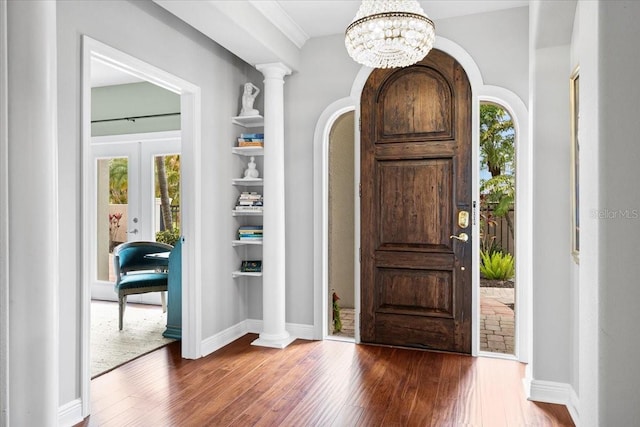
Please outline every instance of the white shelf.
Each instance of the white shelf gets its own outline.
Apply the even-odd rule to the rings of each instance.
[[[243,277],[262,277],[262,272],[247,272],[235,271],[232,274],[233,279],[234,278]]]
[[[264,215],[262,210],[257,211],[247,210],[233,210],[232,213],[233,216],[260,216]]]
[[[264,126],[264,118],[260,114],[255,116],[237,116],[232,118],[232,123],[248,128],[260,127]]]
[[[238,116],[232,118],[232,122],[237,125],[247,128],[264,127],[264,120],[263,116],[257,115],[255,116]],[[232,154],[248,157],[257,156],[264,156],[264,147],[249,146],[247,147],[232,147]],[[264,187],[264,182],[263,178],[232,178],[232,185],[239,187]],[[252,250],[246,248],[263,246],[263,240],[231,240],[232,247],[245,247],[241,252],[247,251],[251,252]],[[263,210],[240,210],[232,209],[232,217],[263,217]],[[244,272],[237,270],[232,272],[233,279],[242,277],[257,278],[262,278],[262,272]],[[241,226],[247,222],[254,223],[254,221],[240,219],[238,221]],[[243,188],[239,191],[257,191]]]
[[[244,156],[263,156],[264,154],[264,148],[262,147],[233,147],[232,149],[232,153]]]
[[[243,186],[247,187],[254,186],[263,186],[264,182],[265,181],[261,178],[236,178],[232,179],[232,184],[236,186]]]
[[[232,246],[243,246],[247,245],[258,246],[262,246],[263,242],[262,240],[233,240],[232,242]]]

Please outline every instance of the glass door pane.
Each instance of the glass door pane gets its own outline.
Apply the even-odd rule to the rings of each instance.
[[[97,280],[114,282],[112,251],[114,247],[121,243],[127,241],[127,234],[129,182],[129,162],[127,157],[111,157],[97,160],[97,254]]]
[[[174,240],[180,236],[180,154],[170,154],[168,155],[159,155],[154,157],[154,180],[155,184],[154,193],[154,208],[153,212],[154,220],[154,227],[153,232],[156,241],[160,241],[174,245]]]

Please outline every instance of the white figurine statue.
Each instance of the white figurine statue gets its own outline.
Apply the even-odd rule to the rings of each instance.
[[[247,168],[244,172],[244,178],[247,179],[255,179],[259,177],[259,172],[256,168],[255,157],[251,156],[253,157],[250,157],[250,161]]]
[[[259,111],[253,108],[254,103],[255,99],[260,92],[260,89],[248,81],[244,86],[244,91],[242,97],[242,108],[239,116],[254,116],[259,115]]]

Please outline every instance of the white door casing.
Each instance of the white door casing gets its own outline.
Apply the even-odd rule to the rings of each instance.
[[[201,346],[202,342],[201,269],[201,236],[197,231],[201,230],[201,92],[200,87],[87,36],[82,36],[82,128],[81,132],[82,156],[82,229],[81,246],[85,249],[90,248],[95,234],[90,226],[91,195],[93,180],[90,174],[92,158],[89,148],[91,139],[91,62],[96,60],[180,95],[182,153],[181,158],[181,203],[183,208],[182,225],[183,244],[182,255],[182,357],[194,359],[202,356]],[[81,369],[80,390],[83,417],[90,415],[90,385],[91,379],[89,345],[91,262],[89,258],[92,251],[82,250],[80,307],[81,315]]]

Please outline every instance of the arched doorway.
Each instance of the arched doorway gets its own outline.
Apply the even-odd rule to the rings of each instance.
[[[354,339],[355,325],[354,317],[355,305],[354,276],[355,260],[353,254],[355,233],[354,220],[355,215],[354,166],[354,123],[355,115],[353,111],[348,111],[336,118],[331,128],[328,144],[328,224],[328,292],[326,296],[329,309],[328,318],[328,337]]]
[[[514,122],[508,110],[499,103],[482,101],[480,105],[480,130],[479,163],[480,195],[478,203],[480,231],[478,237],[480,241],[479,261],[480,271],[480,351],[511,355],[515,355],[515,319],[515,289],[516,283],[515,270],[516,250],[515,243],[516,155],[515,146],[516,136]]]
[[[448,53],[459,61],[469,76],[472,90],[472,162],[478,165],[479,127],[479,105],[481,101],[497,102],[505,106],[512,115],[517,135],[516,144],[518,175],[516,186],[518,211],[516,221],[516,233],[519,237],[516,246],[518,257],[516,264],[516,273],[519,285],[516,296],[516,309],[518,313],[516,336],[516,359],[527,364],[531,359],[531,310],[532,208],[532,151],[529,140],[528,110],[523,101],[513,92],[501,87],[484,84],[479,68],[469,53],[459,45],[445,38],[438,36],[434,47]],[[366,81],[373,70],[363,66],[356,76],[349,95],[328,105],[318,119],[314,135],[314,325],[314,339],[324,339],[327,335],[327,317],[328,309],[325,296],[328,292],[327,262],[327,176],[328,170],[327,147],[330,129],[334,121],[344,112],[354,110],[356,124],[360,117],[360,97]],[[475,320],[479,315],[479,269],[476,261],[473,267],[472,315]],[[360,342],[358,326],[360,281],[359,268],[355,268],[354,276],[356,299],[356,342]],[[360,173],[359,166],[360,128],[356,125],[354,129],[355,148],[356,182]],[[472,328],[472,355],[479,355],[479,328]],[[360,229],[360,200],[355,197],[355,228]],[[478,173],[473,176],[472,190],[477,200],[479,184]],[[358,259],[360,237],[357,232],[354,244],[354,258]],[[476,235],[478,225],[476,220],[472,227]],[[477,217],[474,210],[472,217]]]
[[[443,51],[433,49],[422,61],[409,67],[398,69],[376,69],[369,76],[361,97],[361,279],[361,339],[365,342],[450,351],[470,354],[472,350],[472,282],[473,238],[471,216],[472,200],[471,123],[472,101],[470,84],[466,73],[459,62]]]

